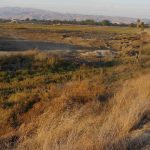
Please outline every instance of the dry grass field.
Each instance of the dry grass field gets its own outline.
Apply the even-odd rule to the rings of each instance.
[[[4,24],[0,24],[0,150],[150,150],[150,43],[149,29],[146,29],[142,36],[143,42],[141,60],[138,62],[136,54],[141,48],[141,42],[139,32],[136,28],[118,27],[77,26],[54,26],[30,24]]]

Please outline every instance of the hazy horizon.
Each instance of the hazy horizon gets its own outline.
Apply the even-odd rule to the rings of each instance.
[[[0,0],[0,7],[19,7],[34,8],[41,9],[58,12],[63,13],[85,14],[90,15],[96,15],[115,16],[127,17],[136,18],[145,18],[150,19],[150,11],[149,7],[150,5],[150,1],[148,0],[101,0],[55,0],[55,2],[51,0],[38,0],[40,1],[30,0],[23,1],[17,0],[7,0]]]

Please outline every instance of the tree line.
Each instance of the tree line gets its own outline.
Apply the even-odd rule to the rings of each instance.
[[[85,20],[78,21],[76,20],[43,20],[33,19],[27,18],[23,20],[17,20],[18,23],[33,23],[38,24],[53,25],[64,25],[62,24],[67,25],[90,25],[105,26],[126,26],[135,27],[138,25],[135,23],[126,24],[124,23],[112,23],[111,21],[107,20],[97,21],[89,19]],[[4,19],[0,19],[0,22],[3,23],[7,22],[11,22],[11,21],[9,18],[8,20]],[[145,25],[145,27],[148,27],[148,25]]]
[[[120,24],[114,23],[110,22],[112,21],[107,20],[97,21],[89,19],[85,20],[78,21],[76,20],[44,20],[30,19],[27,18],[27,19],[23,21],[28,22],[37,23],[48,24],[52,24],[50,25],[54,24],[61,25],[61,24],[76,25],[94,25],[105,26],[109,26],[118,25]],[[126,24],[121,24],[124,25]]]

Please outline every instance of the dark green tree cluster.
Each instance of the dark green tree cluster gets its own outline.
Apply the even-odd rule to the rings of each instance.
[[[27,19],[21,21],[24,22],[35,23],[50,24],[68,24],[83,25],[95,25],[106,26],[117,25],[110,22],[112,21],[107,20],[97,21],[96,21],[89,19],[80,21],[74,20],[43,20],[31,19],[27,18]]]

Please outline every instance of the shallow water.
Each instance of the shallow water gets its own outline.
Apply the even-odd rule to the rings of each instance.
[[[0,51],[22,51],[35,49],[42,50],[67,50],[65,51],[69,50],[73,50],[86,49],[90,49],[87,47],[83,47],[75,45],[72,45],[60,43],[56,43],[41,41],[34,41],[22,40],[18,39],[20,40],[10,39],[0,39]]]

